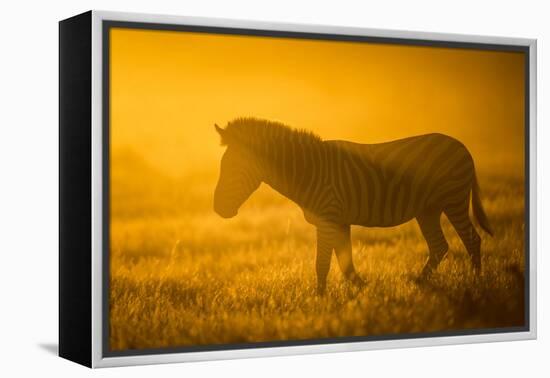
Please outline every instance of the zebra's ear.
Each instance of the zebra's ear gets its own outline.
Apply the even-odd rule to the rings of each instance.
[[[223,138],[225,130],[217,125],[218,124],[214,124],[215,130],[220,134]]]
[[[225,141],[225,135],[226,134],[225,130],[216,124],[214,124],[215,130],[217,131],[221,138],[221,142],[223,146],[226,142]]]

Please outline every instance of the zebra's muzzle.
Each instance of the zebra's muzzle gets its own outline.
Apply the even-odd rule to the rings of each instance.
[[[225,209],[221,208],[218,206],[214,206],[214,211],[223,218],[227,218],[225,219],[231,218],[237,215],[238,211],[235,209],[236,210],[230,209]]]

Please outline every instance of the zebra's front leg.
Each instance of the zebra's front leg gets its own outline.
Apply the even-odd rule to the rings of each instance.
[[[317,248],[316,263],[317,285],[317,295],[324,295],[326,288],[326,283],[327,277],[330,267],[332,254],[336,233],[333,227],[323,226],[317,226]]]
[[[351,233],[351,229],[350,225],[340,225],[335,245],[335,250],[341,272],[347,280],[356,286],[360,287],[364,286],[364,282],[357,273],[354,265],[352,256]]]

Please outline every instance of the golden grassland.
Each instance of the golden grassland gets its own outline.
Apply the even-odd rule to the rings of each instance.
[[[521,180],[480,175],[483,202],[495,232],[494,239],[482,233],[483,275],[477,279],[473,274],[466,251],[446,219],[442,222],[450,245],[449,254],[430,281],[424,284],[414,282],[427,257],[427,248],[414,221],[388,229],[354,227],[352,232],[354,260],[359,273],[368,283],[364,289],[353,288],[344,281],[334,257],[325,297],[315,295],[315,235],[313,227],[305,222],[298,207],[267,188],[262,188],[245,204],[236,218],[229,220],[220,219],[211,209],[214,176],[188,178],[172,181],[151,172],[150,179],[132,187],[130,177],[113,174],[110,276],[110,349],[117,350],[282,340],[312,339],[346,336],[367,336],[517,326],[524,325],[524,226],[523,184]],[[117,190],[116,180],[125,180],[126,187],[137,188],[135,192]]]

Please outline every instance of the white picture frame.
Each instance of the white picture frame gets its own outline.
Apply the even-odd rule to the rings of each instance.
[[[535,339],[537,335],[536,266],[537,252],[537,198],[536,103],[537,41],[532,39],[390,30],[316,25],[278,23],[223,19],[99,11],[90,11],[81,16],[80,27],[89,28],[90,42],[90,132],[90,202],[91,230],[76,230],[90,239],[89,262],[89,275],[91,279],[82,297],[90,300],[90,329],[83,326],[64,327],[60,318],[60,333],[60,355],[93,368],[149,364],[290,355],[443,345]],[[246,31],[280,32],[376,38],[432,43],[437,42],[448,43],[453,46],[475,44],[479,46],[513,46],[525,48],[528,59],[528,98],[528,126],[529,189],[528,218],[528,265],[525,272],[528,277],[528,327],[524,330],[513,332],[489,332],[482,334],[461,334],[445,336],[344,342],[322,344],[235,348],[233,347],[220,350],[158,353],[144,353],[116,356],[109,356],[104,350],[105,323],[104,250],[106,241],[104,235],[104,152],[105,144],[103,132],[105,116],[103,106],[105,102],[104,82],[105,24],[109,22],[134,23],[157,25],[177,25],[237,29],[246,35]],[[69,349],[75,347],[67,341],[72,337],[68,335],[91,331],[89,346],[82,346],[85,352],[74,356]],[[69,305],[60,303],[60,314],[65,322],[75,316],[75,312],[67,309]],[[68,278],[60,279],[60,289],[66,295],[65,286],[72,284]],[[67,206],[73,201],[82,201],[87,199],[75,193],[74,198],[67,198]],[[86,267],[86,261],[80,262],[79,266]],[[72,266],[72,262],[67,259],[66,266]],[[60,106],[60,112],[64,111],[63,102]],[[76,97],[71,101],[83,101]],[[66,225],[68,233],[71,226]]]

